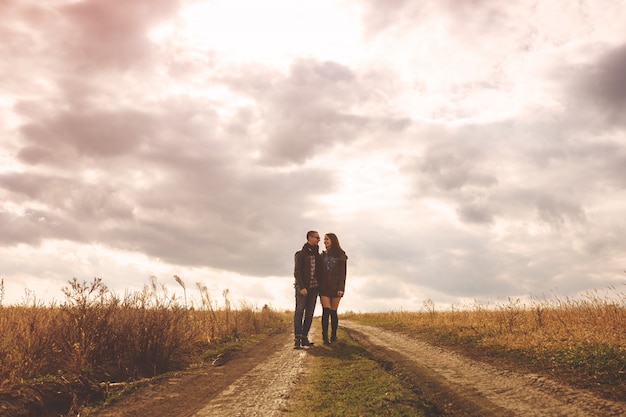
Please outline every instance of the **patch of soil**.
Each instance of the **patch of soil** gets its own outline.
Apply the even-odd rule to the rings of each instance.
[[[39,382],[15,386],[9,392],[0,392],[0,415],[4,417],[27,417],[34,416],[43,417],[65,415],[82,404],[91,401],[98,401],[103,399],[103,393],[98,384],[84,377],[80,377],[70,381],[64,378],[59,378],[44,380]]]

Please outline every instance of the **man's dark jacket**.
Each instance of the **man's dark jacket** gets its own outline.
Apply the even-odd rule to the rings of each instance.
[[[307,243],[306,242],[301,250],[296,252],[294,258],[294,277],[295,279],[294,286],[298,292],[303,288],[310,289],[310,267],[309,256],[315,256],[315,276],[319,284],[324,276],[324,270],[321,257],[318,246],[313,246]]]

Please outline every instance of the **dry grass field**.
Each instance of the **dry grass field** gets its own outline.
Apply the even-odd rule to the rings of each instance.
[[[65,301],[57,305],[42,305],[33,297],[19,305],[3,306],[0,299],[0,390],[29,381],[48,378],[60,378],[71,380],[79,376],[86,376],[93,381],[125,381],[152,376],[184,367],[195,361],[200,361],[212,346],[269,330],[285,322],[285,315],[266,307],[259,309],[244,305],[231,309],[228,291],[223,291],[220,309],[204,285],[197,284],[200,302],[195,305],[186,301],[186,287],[181,278],[175,277],[177,282],[185,289],[185,299],[176,298],[153,278],[141,291],[119,297],[109,291],[101,279],[96,278],[91,282],[70,281],[63,289]]]

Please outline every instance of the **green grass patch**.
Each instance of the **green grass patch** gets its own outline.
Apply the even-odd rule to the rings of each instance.
[[[309,373],[298,385],[289,414],[297,417],[302,416],[423,416],[427,406],[421,398],[402,383],[400,379],[389,373],[378,363],[369,356],[368,352],[340,330],[338,341],[330,346],[316,346],[307,350],[307,357]]]

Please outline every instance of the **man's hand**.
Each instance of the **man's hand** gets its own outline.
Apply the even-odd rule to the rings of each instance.
[[[344,292],[342,291],[338,291],[337,293],[338,297],[343,297]]]
[[[308,289],[304,288],[299,291],[300,295],[305,296],[308,294],[307,290]]]

